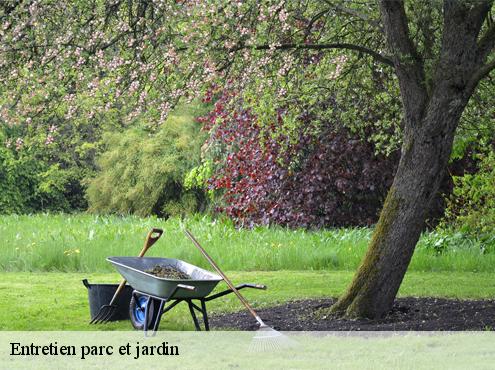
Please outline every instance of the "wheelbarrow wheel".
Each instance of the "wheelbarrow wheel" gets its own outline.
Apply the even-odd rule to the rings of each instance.
[[[148,296],[141,295],[137,295],[133,294],[130,302],[129,309],[129,314],[132,326],[137,330],[143,330],[145,326],[145,310],[149,300]],[[151,304],[149,308],[148,321],[147,325],[147,329],[152,329],[155,321],[158,315],[159,306],[159,302],[151,299]]]

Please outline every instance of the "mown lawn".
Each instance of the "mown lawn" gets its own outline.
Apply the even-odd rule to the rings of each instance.
[[[106,260],[106,256],[136,256],[141,248],[146,234],[153,226],[165,229],[163,237],[153,246],[148,255],[181,259],[205,268],[212,269],[183,233],[184,226],[190,229],[221,267],[229,272],[235,282],[256,282],[265,284],[270,288],[266,291],[243,290],[255,307],[269,306],[289,300],[317,297],[334,297],[340,295],[350,281],[366,249],[372,230],[367,228],[336,229],[309,231],[301,229],[291,230],[278,227],[259,227],[252,230],[237,229],[229,222],[202,216],[191,217],[185,220],[110,216],[96,216],[87,214],[65,215],[40,215],[0,216],[0,291],[3,304],[0,313],[0,330],[131,330],[130,322],[123,322],[97,326],[88,326],[89,312],[86,289],[80,281],[87,277],[91,283],[118,282],[120,277]],[[414,296],[452,297],[462,299],[495,298],[495,251],[463,235],[433,232],[424,234],[419,243],[399,295]],[[175,330],[193,330],[187,308],[178,306],[163,320],[162,329]],[[209,303],[210,313],[240,310],[243,306],[231,295]]]
[[[0,330],[125,330],[132,329],[129,322],[121,322],[95,326],[88,325],[89,313],[86,288],[81,283],[82,278],[88,278],[91,283],[118,282],[120,278],[117,273],[54,273],[4,272],[0,274],[0,292],[3,304],[0,313]],[[271,306],[283,301],[313,297],[327,297],[340,295],[352,277],[352,271],[264,271],[262,272],[228,272],[235,283],[246,282],[264,283],[269,287],[266,291],[242,290],[255,307]],[[411,272],[407,274],[399,294],[401,296],[425,296],[448,297],[462,299],[495,298],[495,273],[437,272]],[[187,309],[179,306],[163,319],[161,329],[166,330],[194,330]],[[209,303],[209,313],[233,311],[243,308],[232,294]],[[225,285],[219,285],[221,290]]]

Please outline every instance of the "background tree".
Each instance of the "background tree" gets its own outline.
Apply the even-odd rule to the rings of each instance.
[[[1,7],[0,80],[9,92],[2,110],[2,118],[7,122],[14,116],[28,118],[54,106],[60,99],[73,102],[72,95],[81,91],[98,96],[98,110],[109,110],[124,98],[129,109],[128,122],[143,114],[149,121],[163,122],[171,108],[182,98],[189,100],[219,86],[238,92],[238,97],[256,112],[261,128],[282,116],[280,132],[289,135],[297,130],[297,117],[318,104],[340,87],[335,81],[369,68],[373,73],[391,75],[386,81],[391,125],[402,128],[402,152],[399,166],[374,233],[368,252],[349,289],[334,307],[334,311],[351,316],[380,317],[390,309],[411,258],[424,223],[426,213],[437,190],[451,153],[455,132],[463,112],[479,81],[494,69],[493,50],[495,42],[495,27],[490,16],[494,1],[379,1],[378,4],[346,1],[154,1],[146,0],[122,1],[80,0],[55,2],[21,1],[4,2]],[[336,94],[343,99],[357,95],[351,82],[344,93]],[[401,108],[394,104],[400,89]],[[34,94],[28,105],[23,98],[29,93]],[[68,109],[76,112],[76,103]],[[387,97],[386,92],[376,99]],[[32,105],[33,98],[40,104]]]

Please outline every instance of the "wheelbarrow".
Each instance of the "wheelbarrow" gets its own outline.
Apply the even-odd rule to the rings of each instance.
[[[201,328],[195,311],[202,315],[204,330],[209,331],[208,317],[205,303],[233,292],[231,288],[214,294],[210,294],[219,282],[223,280],[219,275],[178,259],[149,257],[108,257],[107,260],[115,266],[118,271],[133,289],[132,296],[129,307],[130,318],[133,327],[138,330],[143,330],[146,334],[148,330],[157,331],[163,314],[169,311],[182,301],[187,303],[196,330],[200,332]],[[157,266],[172,267],[188,275],[191,279],[176,279],[159,277],[147,272]],[[245,288],[266,289],[265,285],[244,283],[235,288],[239,290]]]

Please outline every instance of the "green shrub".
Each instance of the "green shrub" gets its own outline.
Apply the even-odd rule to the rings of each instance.
[[[87,205],[84,196],[84,191],[81,181],[92,171],[87,165],[75,162],[69,163],[61,158],[66,154],[59,155],[58,143],[54,143],[49,146],[39,145],[33,137],[26,138],[17,148],[10,138],[6,139],[6,135],[0,130],[0,142],[9,144],[0,145],[0,214],[8,214],[12,213],[23,214],[43,211],[67,212],[85,209]]]
[[[200,126],[194,119],[196,112],[190,109],[187,113],[183,111],[172,116],[153,135],[146,128],[130,128],[122,132],[105,134],[103,141],[107,149],[98,160],[100,170],[96,177],[88,181],[87,197],[90,211],[100,213],[135,214],[142,216],[152,215],[167,216],[187,213],[198,210],[202,205],[205,196],[199,190],[185,190],[183,184],[183,179],[189,171],[200,163],[200,148],[204,140],[200,132]]]
[[[19,173],[19,166],[11,151],[0,144],[0,213],[5,214],[16,213],[23,209],[25,205],[25,201],[23,195],[23,190],[19,183],[20,178]],[[25,184],[29,184],[29,180],[23,183]]]
[[[72,117],[67,117],[68,102],[57,104],[57,109],[43,111],[35,115],[28,114],[12,109],[9,114],[10,120],[0,120],[0,146],[2,147],[0,155],[0,172],[3,194],[0,209],[0,213],[25,213],[55,211],[72,212],[86,209],[85,189],[82,183],[83,179],[92,175],[95,169],[94,159],[99,150],[99,143],[103,131],[120,127],[120,116],[112,112],[90,115],[81,110],[74,112]],[[4,101],[5,95],[0,90],[0,106]],[[91,101],[85,98],[88,109],[92,109]],[[32,106],[36,105],[36,101],[31,101]],[[5,192],[7,185],[10,190]]]
[[[476,236],[479,240],[483,241],[490,246],[495,247],[495,154],[492,150],[484,154],[479,154],[479,171],[473,174],[466,174],[461,177],[454,177],[454,188],[452,196],[448,199],[448,203],[444,225],[452,226],[464,233]]]
[[[40,187],[42,179],[40,175],[44,172],[43,164],[35,159],[28,150],[16,150],[10,147],[13,145],[2,145],[8,140],[4,134],[0,131],[0,165],[0,214],[25,213],[30,213],[40,210],[44,203],[46,204],[47,198]]]

